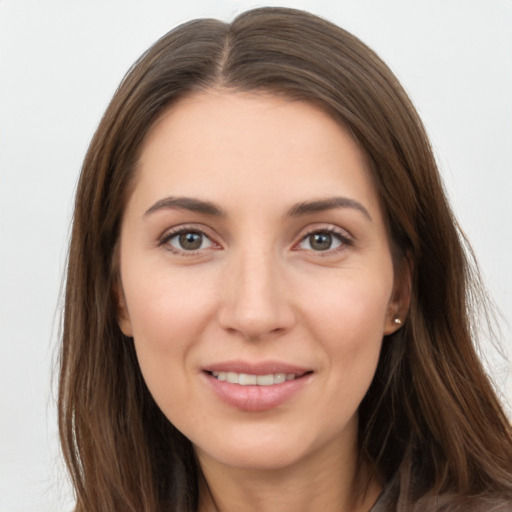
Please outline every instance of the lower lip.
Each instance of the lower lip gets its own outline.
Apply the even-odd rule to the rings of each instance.
[[[265,386],[251,385],[246,386],[219,380],[208,373],[204,373],[210,386],[220,399],[227,404],[243,411],[256,412],[273,409],[283,404],[299,393],[310,379],[312,374],[307,374],[296,379],[277,384]]]

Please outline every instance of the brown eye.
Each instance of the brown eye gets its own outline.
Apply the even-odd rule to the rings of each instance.
[[[319,231],[307,235],[301,242],[299,246],[302,249],[319,252],[326,251],[338,248],[345,242],[344,238],[340,235],[326,231]]]
[[[328,233],[317,233],[309,236],[310,240],[309,242],[312,249],[318,251],[322,251],[330,249],[332,244],[332,235]]]
[[[194,251],[210,247],[212,243],[208,237],[202,233],[197,231],[183,231],[172,236],[168,239],[167,243],[179,251]]]
[[[194,233],[184,233],[179,235],[179,243],[182,249],[189,250],[196,250],[200,248],[202,244],[202,235],[198,233]]]

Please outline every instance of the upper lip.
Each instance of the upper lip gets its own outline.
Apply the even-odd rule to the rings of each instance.
[[[236,360],[209,364],[202,368],[203,371],[208,372],[230,372],[254,375],[265,375],[281,373],[298,375],[302,375],[311,371],[313,369],[283,362],[277,361],[267,361],[255,363]]]

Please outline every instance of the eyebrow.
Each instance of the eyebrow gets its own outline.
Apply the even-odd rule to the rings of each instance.
[[[292,217],[297,217],[338,208],[347,208],[354,209],[360,212],[369,220],[373,220],[366,208],[362,204],[355,200],[344,197],[332,197],[324,199],[301,202],[291,207],[285,216]],[[182,209],[217,217],[225,217],[226,213],[221,208],[210,202],[188,197],[174,197],[170,196],[159,200],[155,203],[145,212],[144,217],[158,211],[168,209]]]
[[[302,202],[294,206],[288,211],[287,215],[291,217],[296,217],[338,208],[347,208],[354,209],[362,213],[367,219],[371,221],[373,220],[367,209],[362,204],[355,200],[344,197],[332,197],[324,199]]]
[[[144,216],[146,216],[157,211],[167,209],[182,209],[213,216],[220,217],[225,217],[225,212],[214,204],[210,202],[188,197],[167,197],[158,201],[154,204],[145,212]]]

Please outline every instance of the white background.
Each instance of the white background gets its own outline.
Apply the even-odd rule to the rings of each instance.
[[[59,302],[74,189],[85,150],[102,113],[126,69],[154,41],[178,23],[193,18],[209,16],[228,20],[245,9],[265,4],[250,1],[20,0],[0,0],[0,512],[58,512],[72,509],[71,492],[63,472],[57,442],[52,369],[58,337]],[[454,209],[477,254],[491,294],[503,313],[501,324],[504,350],[511,356],[512,291],[512,0],[377,0],[283,1],[268,4],[303,8],[322,15],[358,35],[382,56],[406,87],[427,126]],[[486,352],[498,388],[510,405],[512,393],[510,366],[487,347]]]

